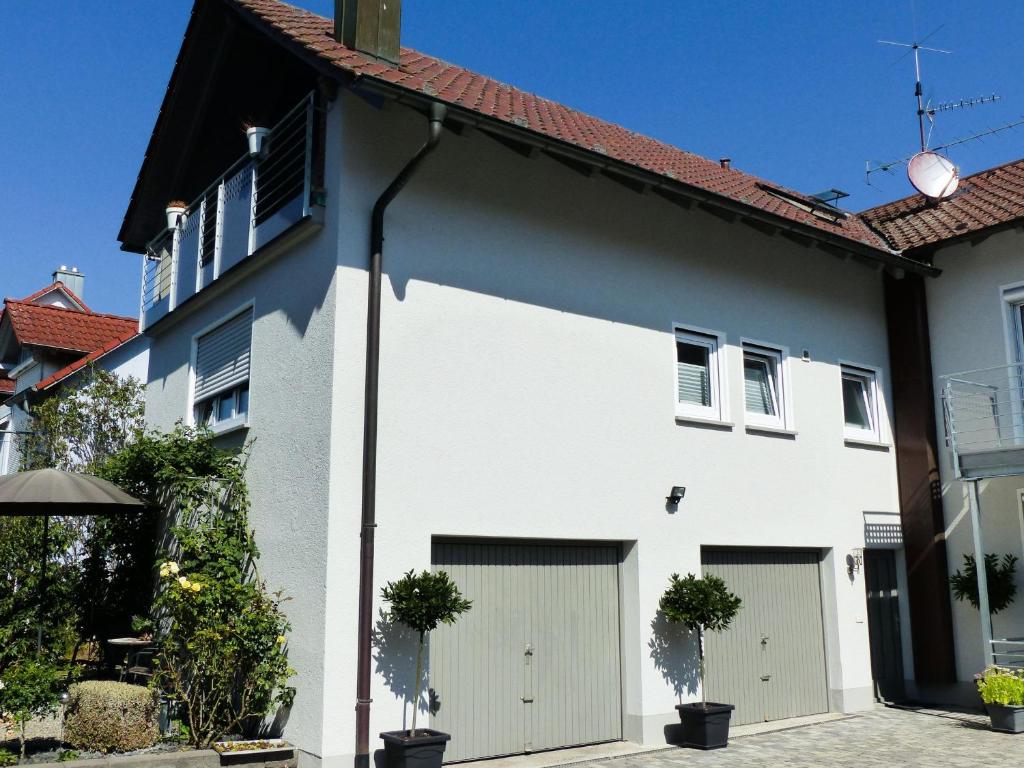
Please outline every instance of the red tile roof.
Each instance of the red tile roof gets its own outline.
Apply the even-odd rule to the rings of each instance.
[[[4,373],[0,372],[0,396],[11,394],[14,392],[15,382],[7,377]]]
[[[885,237],[894,249],[910,250],[936,244],[942,241],[971,235],[993,227],[1007,224],[1024,217],[1024,160],[1017,160],[961,179],[958,191],[949,199],[936,203],[929,202],[923,195],[915,195],[865,211],[859,215]]]
[[[101,347],[80,358],[46,378],[35,384],[33,388],[37,391],[43,391],[55,385],[85,367],[99,358],[123,345],[138,335],[136,327],[131,330],[113,338]]]
[[[138,321],[133,318],[32,304],[25,301],[6,299],[5,315],[9,318],[17,343],[85,353],[94,352],[114,339],[136,334],[138,330]]]
[[[22,299],[23,302],[32,302],[56,289],[63,292],[74,302],[86,312],[91,311],[84,301],[73,292],[61,281],[56,281],[51,284]]]
[[[722,168],[720,164],[473,72],[407,48],[401,48],[400,64],[396,66],[347,48],[333,38],[333,21],[277,0],[232,0],[237,6],[250,12],[258,24],[269,27],[286,41],[348,75],[369,78],[415,92],[557,142],[562,142],[585,152],[610,158],[702,191],[880,251],[888,250],[885,243],[867,224],[854,215],[831,222],[770,192],[771,188],[814,206],[812,199],[738,170]]]

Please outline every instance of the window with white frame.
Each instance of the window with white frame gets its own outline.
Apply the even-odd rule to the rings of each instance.
[[[677,327],[675,333],[677,365],[677,401],[676,408],[677,416],[722,421],[726,420],[728,414],[722,387],[724,381],[723,366],[724,360],[721,334]]]
[[[193,413],[194,423],[220,430],[246,424],[248,419],[251,339],[252,335],[252,309],[247,309],[198,337],[195,342]]]
[[[842,390],[844,413],[844,438],[880,442],[877,374],[874,370],[843,364],[841,368]]]
[[[4,421],[0,423],[0,475],[5,475],[8,471],[9,456],[11,451],[10,446],[13,440],[13,435],[11,426],[9,421]]]
[[[784,349],[745,341],[742,346],[743,350],[744,402],[747,425],[772,427],[785,429],[789,427],[789,404],[788,400]]]

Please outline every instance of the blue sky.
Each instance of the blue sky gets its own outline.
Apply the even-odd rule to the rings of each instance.
[[[912,57],[875,42],[879,39],[909,40],[944,25],[926,44],[953,50],[953,55],[924,54],[925,93],[940,102],[996,92],[1004,98],[997,104],[939,118],[932,140],[935,144],[1024,117],[1019,31],[1024,25],[1024,3],[1003,0],[978,3],[916,0],[841,2],[694,2],[683,0],[404,0],[403,43],[711,158],[731,156],[734,166],[809,193],[835,186],[852,193],[846,207],[857,210],[911,193],[901,168],[892,176],[874,174],[872,187],[864,183],[865,161],[898,159],[916,150]],[[192,6],[185,0],[64,0],[46,3],[6,1],[0,37],[0,296],[21,297],[42,286],[59,264],[77,265],[87,276],[86,298],[95,309],[133,315],[137,312],[139,257],[120,252],[115,239]],[[951,154],[965,174],[1024,156],[1023,128],[956,148]],[[300,5],[327,15],[334,0],[299,0]]]

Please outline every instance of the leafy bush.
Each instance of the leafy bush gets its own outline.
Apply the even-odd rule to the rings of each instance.
[[[976,676],[977,687],[985,704],[996,704],[1006,706],[1024,706],[1024,670],[1013,670],[997,667],[991,667],[983,673]]]
[[[121,486],[145,499],[167,499],[173,545],[158,565],[161,580],[153,611],[154,625],[161,630],[161,645],[154,682],[180,702],[191,745],[205,747],[229,732],[257,730],[263,719],[277,707],[291,705],[295,691],[286,684],[294,672],[288,665],[286,636],[291,628],[282,610],[282,595],[270,592],[256,570],[259,554],[247,521],[249,505],[242,456],[216,449],[211,433],[179,426],[168,435],[146,435],[127,448],[111,462],[120,466],[122,475],[136,480]]]
[[[1001,559],[994,553],[984,555],[989,599],[990,612],[995,615],[1014,603],[1017,588],[1015,580],[1016,565],[1018,558],[1006,553]],[[967,600],[974,608],[979,609],[977,567],[973,555],[964,554],[964,571],[959,570],[949,579],[955,599],[960,601]]]
[[[0,747],[0,768],[5,768],[17,764],[18,760],[18,756],[6,749]]]
[[[681,579],[677,573],[671,576],[669,586],[660,599],[659,608],[668,621],[681,624],[689,630],[697,633],[702,701],[706,705],[704,634],[707,630],[719,632],[728,628],[742,605],[741,599],[729,591],[724,580],[719,577],[709,574],[700,579],[692,573]]]
[[[7,666],[0,677],[0,714],[18,727],[21,757],[25,757],[25,727],[30,719],[55,712],[58,707],[62,678],[59,667],[43,654],[32,656],[25,652],[22,657]]]
[[[445,571],[432,572],[425,570],[417,576],[411,569],[404,577],[396,582],[389,582],[382,589],[382,599],[390,604],[388,618],[406,625],[418,633],[419,638],[415,679],[411,734],[415,735],[422,671],[422,658],[426,633],[436,628],[440,623],[453,624],[458,616],[471,608],[472,602],[463,598],[458,588]]]
[[[111,681],[88,681],[72,685],[69,690],[64,722],[64,740],[77,749],[104,752],[122,752],[145,748],[155,745],[159,735],[157,720],[159,705],[157,694],[146,687]]]

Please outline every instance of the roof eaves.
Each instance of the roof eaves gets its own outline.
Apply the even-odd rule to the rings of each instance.
[[[449,115],[457,121],[476,127],[486,126],[486,130],[530,143],[549,153],[559,153],[597,168],[637,179],[651,187],[669,190],[692,200],[752,219],[857,253],[881,264],[928,275],[937,275],[939,270],[903,255],[900,251],[890,247],[887,239],[871,228],[879,241],[878,247],[797,222],[657,172],[646,170],[635,165],[537,132],[525,126],[519,126],[446,102]],[[419,109],[425,109],[429,103],[437,100],[422,92],[367,74],[360,74],[353,78],[353,89],[365,88]],[[860,219],[857,214],[842,212],[849,218]]]

